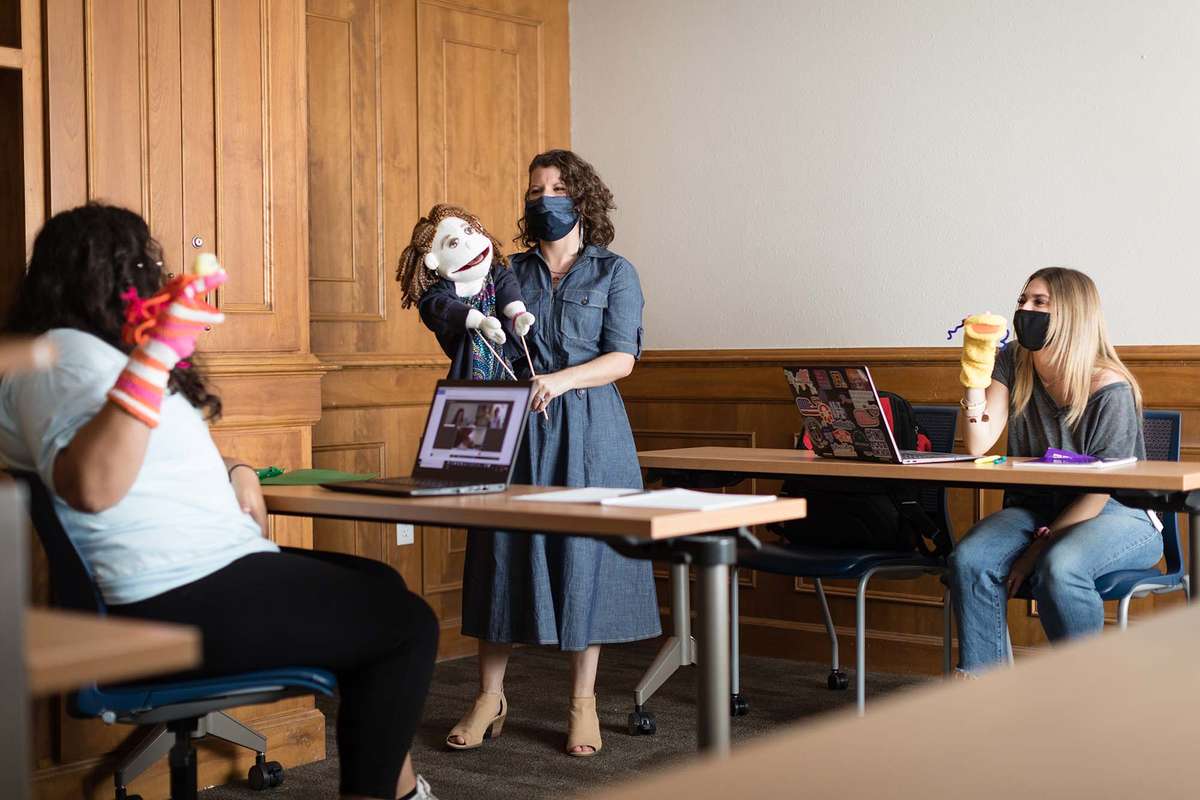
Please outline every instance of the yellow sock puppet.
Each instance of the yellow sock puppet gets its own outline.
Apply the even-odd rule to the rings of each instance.
[[[965,387],[986,389],[990,384],[998,345],[1006,332],[1006,320],[1001,316],[988,312],[967,317],[963,322],[963,350],[961,361],[960,381]]]

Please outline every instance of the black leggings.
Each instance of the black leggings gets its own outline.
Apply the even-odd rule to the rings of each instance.
[[[203,637],[203,665],[201,675],[217,675],[288,666],[321,667],[336,673],[340,698],[337,728],[342,793],[393,799],[401,766],[411,746],[431,680],[437,650],[438,622],[424,600],[409,591],[400,575],[386,564],[363,558],[327,552],[287,549],[278,554],[263,553],[246,556],[205,578],[137,603],[109,607],[114,614],[199,626]]]

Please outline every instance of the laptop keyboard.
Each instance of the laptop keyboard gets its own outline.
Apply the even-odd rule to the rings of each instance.
[[[901,450],[900,455],[903,460],[925,461],[939,459],[945,459],[947,455],[953,455],[944,453],[912,450]]]
[[[423,479],[404,477],[403,478],[381,479],[377,482],[392,485],[419,488],[440,488],[464,485],[462,481],[451,481],[435,479]]]

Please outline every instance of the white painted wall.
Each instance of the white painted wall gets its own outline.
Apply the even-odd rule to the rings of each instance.
[[[1113,338],[1120,344],[1196,343],[1200,334],[1200,1],[1182,0],[571,0],[573,147],[596,166],[618,198],[616,250],[637,264],[647,297],[647,345],[657,348],[698,348],[939,345],[948,324],[972,311],[1008,311],[1029,271],[1056,263],[1085,270],[1098,282]]]

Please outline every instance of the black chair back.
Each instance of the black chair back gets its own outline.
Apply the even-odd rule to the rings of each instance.
[[[959,416],[959,407],[947,405],[913,405],[913,411],[917,422],[930,439],[934,451],[948,453],[953,452],[957,423]],[[947,493],[944,487],[922,488],[918,493],[918,500],[924,510],[936,524],[953,539],[953,535],[948,512]]]
[[[1179,461],[1181,454],[1181,413],[1177,411],[1158,411],[1144,410],[1143,415],[1143,427],[1147,460],[1172,461]],[[1163,525],[1163,547],[1167,570],[1167,574],[1182,574],[1184,567],[1180,534],[1176,513],[1166,513],[1160,515]]]
[[[52,601],[56,607],[105,615],[106,608],[97,590],[91,573],[58,518],[52,496],[38,475],[30,472],[11,472],[13,478],[24,483],[28,487],[30,517],[39,539],[46,553],[50,572]]]

